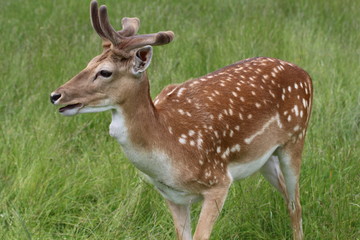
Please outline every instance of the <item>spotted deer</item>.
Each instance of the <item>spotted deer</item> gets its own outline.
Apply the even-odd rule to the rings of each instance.
[[[56,105],[64,105],[58,111],[65,116],[110,110],[112,114],[110,133],[120,144],[127,157],[146,177],[166,200],[173,217],[178,239],[186,240],[193,239],[198,240],[209,239],[214,224],[222,208],[232,182],[249,176],[258,171],[283,195],[290,215],[294,240],[303,239],[299,184],[301,157],[312,104],[312,82],[310,77],[305,71],[291,63],[272,58],[262,57],[247,59],[225,67],[201,77],[168,86],[152,101],[149,92],[149,82],[146,71],[150,64],[153,52],[152,46],[168,44],[175,37],[171,31],[142,35],[137,35],[140,21],[136,18],[122,18],[122,31],[115,31],[109,22],[106,5],[99,8],[97,2],[92,0],[90,9],[92,26],[103,41],[103,52],[88,63],[87,67],[69,81],[50,94],[51,102]],[[200,216],[193,238],[191,233],[190,214],[190,204],[203,199]]]

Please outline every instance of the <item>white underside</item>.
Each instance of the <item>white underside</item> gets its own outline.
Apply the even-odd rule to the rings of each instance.
[[[228,169],[228,171],[233,180],[236,180],[245,178],[253,174],[261,169],[270,157],[274,152],[278,146],[274,146],[269,150],[257,159],[250,161],[252,162],[242,163],[233,163],[229,164]]]

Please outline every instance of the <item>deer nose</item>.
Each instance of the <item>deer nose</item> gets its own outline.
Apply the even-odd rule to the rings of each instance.
[[[61,97],[61,94],[59,93],[53,93],[50,95],[50,99],[51,103],[55,104],[54,103]]]

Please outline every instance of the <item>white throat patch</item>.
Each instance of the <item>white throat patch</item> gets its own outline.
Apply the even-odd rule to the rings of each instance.
[[[127,128],[125,124],[125,118],[124,116],[121,108],[117,108],[113,110],[112,111],[112,121],[109,128],[109,132],[112,137],[116,138],[119,143],[121,144],[125,144],[127,141],[128,136],[128,132]]]

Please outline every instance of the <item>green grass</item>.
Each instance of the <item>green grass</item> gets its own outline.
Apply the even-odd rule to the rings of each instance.
[[[100,39],[91,28],[88,12],[89,1],[38,1],[1,0],[0,17],[0,138],[0,239],[175,239],[171,217],[163,200],[153,188],[139,177],[136,170],[126,159],[116,141],[108,135],[110,113],[86,114],[70,118],[61,117],[49,102],[49,93],[81,70],[91,58],[101,52]],[[313,114],[304,152],[301,183],[304,229],[307,239],[360,239],[360,67],[360,2],[351,0],[276,0],[154,1],[133,0],[129,1],[107,0],[111,22],[118,27],[123,16],[137,16],[142,20],[141,33],[173,30],[176,35],[175,41],[169,45],[155,48],[154,57],[149,73],[154,97],[165,85],[199,76],[245,58],[257,56],[275,57],[295,63],[309,72],[313,79],[315,91]],[[288,217],[281,197],[259,174],[233,185],[220,217],[215,226],[211,239],[291,239],[291,234]],[[200,204],[194,206],[192,218],[195,225]]]

